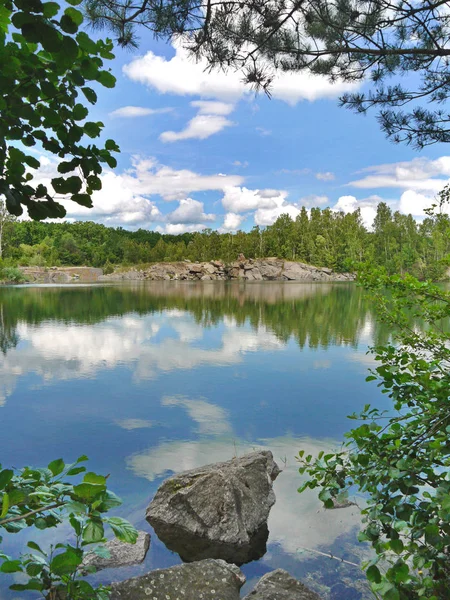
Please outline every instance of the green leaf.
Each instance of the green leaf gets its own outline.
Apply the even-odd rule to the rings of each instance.
[[[8,561],[4,561],[1,565],[0,570],[3,573],[9,573],[22,572],[23,568],[22,564],[20,560],[12,560]]]
[[[92,500],[104,491],[106,486],[104,485],[100,485],[88,483],[81,483],[73,488],[75,494],[79,497],[88,500]]]
[[[111,553],[109,549],[104,545],[98,545],[93,551],[93,553],[102,558],[108,559],[111,557]]]
[[[91,104],[96,104],[97,100],[97,95],[94,90],[88,87],[82,87],[81,90],[87,99]]]
[[[80,467],[75,467],[71,468],[67,471],[67,475],[70,476],[74,476],[81,473],[86,471],[86,468],[83,466],[78,466]],[[72,195],[72,199],[73,201],[73,197]]]
[[[94,519],[92,518],[87,521],[83,531],[82,535],[84,542],[89,543],[99,542],[103,539],[104,535],[104,527],[103,522],[99,519]]]
[[[39,563],[32,562],[27,564],[25,569],[27,574],[31,577],[32,577],[36,576],[40,574],[44,568],[44,565]]]
[[[27,547],[28,547],[39,552],[40,553],[45,556],[46,555],[43,551],[38,544],[33,541],[31,541],[27,543]]]
[[[44,16],[49,19],[57,15],[60,9],[60,5],[55,2],[45,2],[42,6],[42,11]]]
[[[67,550],[67,551],[57,555],[53,558],[50,564],[50,568],[53,573],[60,576],[67,575],[71,574],[75,572],[82,561],[82,552],[76,553],[72,550]]]
[[[100,178],[96,176],[88,176],[87,181],[87,183],[90,189],[94,191],[97,191],[102,189],[102,182]]]
[[[64,470],[65,466],[64,460],[60,458],[53,461],[48,465],[48,469],[52,472],[53,476],[56,476],[60,474]]]
[[[0,490],[4,489],[8,484],[11,480],[14,474],[13,470],[9,469],[5,469],[1,471],[0,472]]]
[[[120,150],[119,147],[115,141],[111,139],[107,139],[105,143],[105,148],[109,151],[114,151],[118,152]]]
[[[67,193],[75,194],[79,192],[82,186],[82,179],[78,176],[71,176],[65,179],[63,178],[56,178],[52,179],[52,185],[56,193],[63,194],[69,194]]]
[[[93,472],[89,472],[85,474],[83,478],[83,482],[96,484],[105,485],[106,485],[106,477],[97,474]]]
[[[2,509],[0,514],[0,518],[3,519],[7,515],[9,508],[10,504],[10,500],[8,492],[3,494]]]
[[[100,135],[101,129],[98,123],[89,121],[85,123],[83,127],[84,131],[89,137],[94,138],[99,136]]]
[[[71,17],[66,14],[65,14],[61,17],[60,22],[60,26],[62,30],[66,33],[73,34],[77,32],[78,30],[78,26],[71,18]]]
[[[73,109],[72,114],[73,119],[77,121],[85,119],[88,115],[88,111],[89,112],[87,108],[81,104],[76,104]]]
[[[80,514],[84,515],[86,512],[87,508],[85,504],[81,502],[74,501],[70,501],[64,505],[66,509],[69,513]]]
[[[111,517],[105,520],[111,527],[116,537],[121,541],[134,544],[137,540],[138,534],[137,530],[135,529],[133,525],[124,519],[117,517]]]
[[[97,44],[84,32],[82,31],[77,34],[76,38],[79,45],[84,51],[94,56],[97,52]]]
[[[106,71],[100,71],[97,76],[97,81],[102,85],[107,88],[114,88],[116,83],[116,79],[110,72]]]
[[[76,535],[78,536],[81,534],[82,530],[82,524],[81,519],[80,519],[73,515],[71,515],[69,519],[70,523],[72,526],[74,530]]]
[[[391,539],[389,543],[390,547],[395,553],[399,554],[403,551],[404,547],[403,543],[401,539]]]
[[[77,26],[81,25],[83,21],[83,17],[82,13],[78,10],[74,8],[68,7],[64,12],[64,14],[68,16]]]
[[[60,56],[58,60],[61,60],[62,56],[64,59],[64,64],[69,65],[71,61],[74,61],[78,56],[79,49],[77,43],[72,37],[68,36],[64,36],[62,42],[62,46],[60,50]]]
[[[372,582],[376,583],[380,583],[381,581],[381,574],[377,566],[375,565],[370,565],[366,572],[367,579]]]
[[[109,490],[106,490],[102,495],[96,508],[100,512],[108,512],[110,509],[115,508],[121,505],[122,501],[116,494]]]

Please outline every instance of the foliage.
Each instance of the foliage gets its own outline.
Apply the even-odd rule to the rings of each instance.
[[[38,530],[56,527],[63,523],[69,524],[73,532],[70,542],[53,544],[48,552],[33,541],[28,542],[29,551],[16,560],[1,554],[0,573],[22,573],[27,582],[14,584],[9,587],[15,591],[36,590],[47,598],[94,599],[104,600],[108,597],[107,589],[102,586],[95,588],[79,576],[88,570],[82,566],[85,549],[94,544],[100,544],[105,541],[105,524],[109,525],[116,537],[123,542],[136,543],[137,532],[131,524],[118,517],[104,517],[105,513],[121,504],[120,499],[107,488],[107,478],[86,470],[82,463],[88,459],[83,455],[75,463],[66,465],[62,459],[53,460],[47,467],[38,469],[27,467],[19,471],[0,468],[0,528],[11,534],[32,526]],[[84,473],[82,481],[75,484],[69,483],[68,479]],[[100,546],[97,552],[103,554],[107,551]]]
[[[404,141],[419,147],[438,142],[450,142],[450,117],[442,107],[450,95],[449,70],[448,66],[450,26],[446,5],[442,0],[420,0],[414,3],[385,0],[269,0],[244,0],[239,2],[200,0],[183,0],[171,1],[140,0],[131,3],[127,0],[84,0],[91,22],[100,27],[109,27],[122,45],[136,45],[133,26],[144,27],[163,37],[181,36],[185,45],[195,56],[205,58],[209,68],[237,69],[243,71],[246,83],[269,93],[276,69],[289,72],[303,71],[326,76],[332,81],[358,82],[370,78],[373,87],[368,93],[356,92],[343,95],[342,104],[361,113],[374,106],[380,108],[379,119],[384,132],[396,142]],[[401,77],[409,73],[413,75],[409,80],[411,88],[405,86]],[[413,106],[410,112],[403,111],[402,107],[411,102]],[[423,101],[431,102],[432,108],[428,109]]]
[[[450,220],[448,214],[430,215],[420,225],[409,215],[394,212],[384,203],[379,203],[373,231],[366,229],[359,211],[347,214],[328,209],[312,208],[309,215],[305,207],[294,221],[289,215],[281,215],[274,224],[265,228],[255,227],[249,232],[221,233],[208,229],[201,232],[178,235],[163,235],[157,232],[141,230],[132,232],[119,228],[115,229],[91,222],[53,223],[16,222],[5,233],[5,259],[24,266],[87,265],[102,267],[121,264],[136,265],[160,261],[178,261],[186,259],[204,261],[220,259],[230,263],[241,253],[250,258],[273,256],[331,268],[338,271],[350,271],[357,262],[369,261],[378,266],[385,266],[389,272],[410,272],[421,278],[430,277],[436,280],[443,276],[449,263],[450,247]]]
[[[8,230],[11,226],[13,222],[17,219],[7,211],[5,202],[0,198],[0,260],[2,259],[3,253],[4,240],[8,234]]]
[[[367,404],[361,414],[349,417],[362,423],[347,434],[347,442],[343,450],[334,454],[321,454],[315,459],[300,452],[301,473],[307,473],[310,477],[299,490],[321,488],[319,497],[327,507],[333,507],[333,499],[343,492],[349,492],[355,487],[368,496],[368,506],[362,510],[364,524],[359,540],[371,542],[376,554],[375,559],[365,566],[374,591],[387,600],[426,598],[438,599],[447,597],[450,581],[448,551],[450,544],[450,415],[449,411],[450,389],[450,293],[427,282],[421,282],[410,276],[387,276],[381,269],[361,273],[361,283],[375,296],[382,319],[395,331],[395,342],[374,349],[375,357],[379,364],[366,380],[374,380],[393,401],[393,411],[383,412]],[[421,319],[422,327],[412,326],[412,319]]]
[[[3,267],[2,268],[0,264],[0,281],[5,281],[9,283],[23,283],[27,281],[26,277],[19,268],[13,267]]]
[[[82,0],[67,0],[68,7],[63,11],[58,3],[38,0],[5,0],[0,7],[0,62],[2,66],[0,82],[0,194],[5,195],[7,211],[19,217],[25,205],[31,218],[39,220],[48,217],[63,217],[67,212],[55,198],[62,195],[83,206],[92,207],[91,193],[101,188],[100,174],[104,162],[110,167],[116,167],[116,160],[110,152],[119,150],[114,141],[108,139],[102,148],[86,140],[99,138],[104,123],[86,120],[90,111],[80,99],[80,93],[90,104],[96,104],[97,94],[90,84],[95,82],[108,88],[114,87],[116,78],[107,70],[103,69],[104,61],[113,58],[111,41],[94,41],[83,31],[78,30],[84,19],[82,12],[75,8]],[[25,150],[36,145],[57,158],[57,168],[59,175],[51,180],[52,190],[42,183],[33,186],[33,172],[41,166],[39,160]]]

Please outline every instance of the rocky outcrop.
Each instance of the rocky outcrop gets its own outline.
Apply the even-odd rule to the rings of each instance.
[[[78,282],[82,283],[97,282],[103,276],[103,272],[101,268],[85,267],[19,267],[29,283],[73,283]]]
[[[289,573],[282,569],[278,569],[263,576],[258,582],[255,587],[243,600],[321,600],[319,596],[290,575]]]
[[[267,522],[270,510],[276,499],[271,485],[280,472],[270,451],[259,451],[225,462],[208,465],[172,476],[161,485],[147,510],[146,517],[158,536],[170,550],[177,552],[183,560],[188,562],[208,558],[219,558],[235,564],[242,564],[259,558],[265,554],[268,535]]]
[[[201,281],[223,280],[264,281],[268,280],[281,281],[325,282],[342,281],[354,281],[355,275],[351,273],[336,273],[328,268],[316,267],[302,263],[273,258],[253,260],[241,257],[240,260],[227,264],[220,261],[214,261],[199,263],[192,263],[187,261],[172,263],[154,263],[144,270],[117,271],[111,274],[101,276],[98,280],[105,281],[136,280],[186,280]]]
[[[144,561],[150,545],[150,534],[146,532],[140,531],[136,543],[132,544],[122,542],[116,538],[106,542],[104,546],[110,554],[108,558],[100,556],[94,552],[90,552],[86,554],[83,560],[82,567],[85,570],[90,567],[94,567],[98,571],[109,568],[114,568],[139,564]]]
[[[143,576],[112,584],[110,600],[240,600],[239,590],[245,582],[245,577],[237,566],[228,564],[221,560],[205,560],[188,564],[179,565],[166,569],[155,570]]]

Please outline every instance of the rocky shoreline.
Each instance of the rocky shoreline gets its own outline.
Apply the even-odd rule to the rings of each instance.
[[[152,570],[142,575],[111,584],[111,600],[219,600],[321,600],[320,596],[281,568],[264,574],[249,593],[242,598],[240,591],[247,579],[238,566],[260,558],[266,553],[266,542],[269,534],[267,522],[271,508],[276,500],[272,483],[281,472],[270,451],[260,450],[220,463],[215,463],[173,475],[163,482],[147,508],[146,519],[165,546],[179,555],[183,563],[168,568]],[[143,563],[150,546],[150,534],[140,531],[135,548],[130,548],[128,544],[115,540],[105,543],[110,557],[104,559],[92,552],[85,557],[83,565],[86,569],[93,567],[98,570]],[[262,540],[259,533],[262,528],[265,533]]]
[[[298,262],[288,261],[276,258],[258,259],[247,259],[240,257],[237,261],[227,264],[218,260],[207,262],[193,263],[189,261],[170,263],[156,263],[143,270],[131,269],[124,271],[116,271],[110,274],[100,276],[98,281],[132,281],[139,280],[162,281],[228,281],[232,280],[253,281],[293,281],[316,282],[347,282],[355,280],[356,275],[352,273],[338,273],[324,267],[317,267]]]

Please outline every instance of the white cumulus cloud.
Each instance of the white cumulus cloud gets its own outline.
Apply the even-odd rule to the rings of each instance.
[[[433,202],[433,198],[432,196],[419,193],[414,190],[407,190],[400,196],[399,209],[401,213],[422,217],[427,216],[423,209],[430,208]]]
[[[259,208],[255,213],[254,220],[257,225],[264,226],[272,225],[281,215],[288,214],[294,221],[300,212],[300,209],[295,204],[287,203],[284,197],[281,195],[273,199],[275,205],[271,208]]]
[[[382,199],[376,195],[369,198],[361,200],[357,200],[357,198],[351,195],[347,195],[345,196],[341,196],[333,207],[333,211],[341,211],[347,214],[353,212],[359,208],[361,212],[361,216],[365,226],[370,229],[372,228],[373,222],[376,215],[376,206]]]
[[[232,212],[229,212],[225,215],[223,224],[222,229],[229,231],[233,231],[238,230],[244,218],[243,216]]]
[[[156,194],[161,196],[166,200],[173,200],[180,199],[194,192],[217,190],[223,191],[230,186],[239,186],[244,180],[243,176],[222,174],[202,175],[187,169],[176,170],[168,166],[159,164],[156,160],[151,158],[147,159],[136,156],[133,160],[133,167],[124,176],[129,184],[138,194],[149,195]]]
[[[166,142],[174,142],[189,139],[198,139],[203,140],[221,131],[225,128],[233,125],[233,122],[220,115],[199,114],[189,121],[185,129],[178,132],[172,131],[168,131],[164,132],[159,136],[161,141]]]
[[[414,190],[421,192],[436,193],[440,191],[448,181],[450,174],[450,156],[443,156],[435,160],[431,160],[424,157],[418,158],[408,161],[372,166],[368,167],[360,172],[365,174],[362,178],[352,181],[349,185],[358,188],[370,189],[374,188],[398,188]]]
[[[215,214],[206,214],[204,211],[204,204],[191,198],[187,198],[180,200],[179,205],[175,210],[167,215],[167,219],[172,225],[191,224],[196,224],[215,220]]]
[[[135,106],[126,106],[115,110],[109,113],[109,117],[117,117],[128,118],[141,117],[156,114],[162,114],[167,113],[172,111],[173,109],[169,107],[165,108],[155,109],[143,107]]]
[[[255,210],[260,208],[269,209],[277,207],[276,199],[280,198],[284,199],[287,195],[287,192],[280,190],[252,190],[245,187],[231,186],[226,188],[222,200],[222,204],[227,211],[234,213],[240,213]]]
[[[211,101],[200,100],[189,103],[194,107],[198,108],[198,114],[204,114],[213,115],[211,114],[226,116],[230,114],[234,110],[234,106],[233,104],[217,101]]]
[[[157,55],[150,51],[143,56],[137,57],[123,67],[124,73],[131,79],[156,89],[162,93],[170,93],[180,95],[191,95],[228,101],[237,100],[252,93],[250,88],[243,83],[241,73],[230,70],[226,72],[219,70],[208,71],[205,60],[196,61],[189,56],[187,51],[179,45],[175,45],[175,55],[169,59]],[[304,73],[284,73],[280,72],[275,77],[271,91],[273,97],[293,105],[302,100],[308,100],[313,101],[319,98],[331,97],[336,98],[345,91],[353,90],[357,88],[359,84],[339,82],[332,84],[326,77]]]

